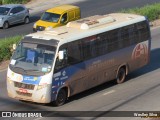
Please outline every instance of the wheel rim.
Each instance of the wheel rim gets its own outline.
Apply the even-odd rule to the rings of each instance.
[[[122,83],[124,81],[125,77],[125,71],[122,67],[119,71],[117,79],[117,83]]]
[[[63,105],[66,99],[65,93],[62,91],[60,91],[57,97],[57,101],[58,105]]]
[[[29,17],[25,18],[25,22],[26,24],[29,23],[29,18],[27,18]]]
[[[5,30],[7,27],[8,29],[8,25],[9,26],[7,22],[5,22],[4,25]]]

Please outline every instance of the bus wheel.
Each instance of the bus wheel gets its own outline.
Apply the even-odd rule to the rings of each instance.
[[[126,77],[126,71],[124,67],[121,67],[118,72],[116,82],[119,84],[124,82]]]
[[[64,104],[67,98],[66,91],[63,89],[61,89],[58,94],[57,97],[57,98],[54,102],[54,103],[56,106],[60,106]]]

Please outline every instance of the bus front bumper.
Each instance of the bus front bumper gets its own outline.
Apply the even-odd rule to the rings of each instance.
[[[22,83],[14,82],[16,81],[7,80],[7,86],[8,96],[15,99],[21,100],[34,102],[39,103],[50,103],[51,101],[51,95],[50,93],[51,89],[51,85],[47,85],[46,87],[40,87],[37,85],[31,85]],[[23,89],[22,87],[23,84]]]

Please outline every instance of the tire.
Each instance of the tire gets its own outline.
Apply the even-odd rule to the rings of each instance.
[[[56,106],[60,106],[64,104],[66,102],[67,96],[66,91],[63,89],[61,89],[58,93],[56,100],[54,102],[55,107]]]
[[[120,84],[124,82],[126,78],[126,69],[123,67],[121,67],[118,71],[116,81],[117,84]]]
[[[30,21],[29,17],[25,17],[24,22],[24,24],[28,24]]]
[[[9,24],[6,20],[3,25],[3,29],[8,29],[9,28]]]

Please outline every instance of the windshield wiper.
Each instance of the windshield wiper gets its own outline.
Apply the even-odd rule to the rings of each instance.
[[[29,69],[26,71],[35,71],[39,72],[39,70]]]
[[[13,67],[16,69],[20,69],[24,71],[25,73],[26,71],[26,70],[22,68],[18,67]]]
[[[25,71],[30,72],[39,72],[44,74],[44,75],[46,74],[38,70],[33,69],[29,69]]]

